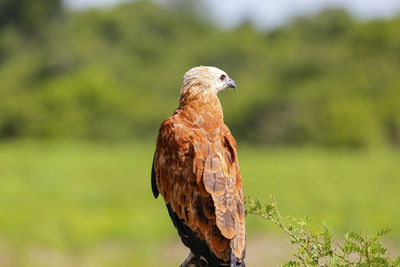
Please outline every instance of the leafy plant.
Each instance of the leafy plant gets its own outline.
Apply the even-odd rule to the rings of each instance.
[[[297,246],[297,251],[293,254],[294,259],[283,264],[284,267],[295,266],[320,266],[333,267],[350,266],[359,267],[364,266],[368,267],[383,266],[389,266],[391,267],[400,266],[400,256],[394,259],[388,254],[387,250],[383,245],[380,239],[391,230],[385,229],[379,231],[374,235],[367,236],[361,233],[351,231],[345,234],[343,242],[333,242],[331,232],[327,225],[323,224],[323,232],[316,229],[312,223],[310,218],[298,219],[290,217],[282,217],[277,207],[277,202],[272,195],[269,202],[263,203],[257,199],[246,198],[246,214],[251,214],[256,215],[271,222],[279,227],[290,236],[290,240],[293,245]]]

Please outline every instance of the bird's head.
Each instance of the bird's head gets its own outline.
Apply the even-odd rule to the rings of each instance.
[[[198,93],[207,94],[217,94],[218,92],[227,88],[234,88],[236,91],[236,86],[235,81],[230,78],[225,72],[215,67],[205,66],[198,66],[200,67],[195,67],[186,72],[184,76],[183,86],[180,93],[181,96],[187,94],[200,94]]]

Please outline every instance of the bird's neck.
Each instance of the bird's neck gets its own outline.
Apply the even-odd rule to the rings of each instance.
[[[223,112],[221,104],[216,94],[212,93],[207,94],[185,95],[181,95],[180,104],[178,110],[180,110],[180,114],[191,124],[195,126],[201,127],[209,131],[213,131],[215,130],[224,124],[223,119]]]

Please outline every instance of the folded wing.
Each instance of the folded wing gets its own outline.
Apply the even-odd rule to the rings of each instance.
[[[211,134],[200,128],[193,128],[182,122],[178,115],[165,120],[160,129],[155,155],[153,160],[152,183],[153,192],[156,197],[159,192],[163,197],[168,207],[170,215],[176,226],[183,242],[186,246],[190,247],[193,253],[204,257],[211,263],[219,264],[230,260],[231,250],[239,260],[244,256],[245,245],[244,214],[242,183],[236,155],[236,144],[227,127],[221,129],[220,134]]]

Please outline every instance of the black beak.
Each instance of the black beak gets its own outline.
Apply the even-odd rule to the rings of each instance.
[[[227,88],[233,88],[235,92],[236,90],[236,85],[235,81],[229,78],[227,82]]]

